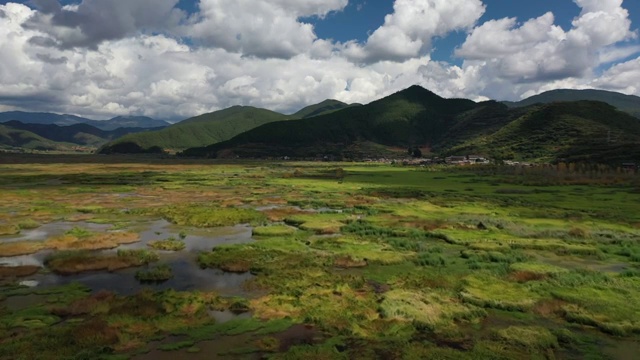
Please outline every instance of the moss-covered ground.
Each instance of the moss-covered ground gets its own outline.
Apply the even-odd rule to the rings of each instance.
[[[84,271],[113,271],[127,266],[146,266],[158,259],[153,250],[181,250],[189,237],[147,243],[151,250],[100,251],[139,241],[139,223],[163,218],[175,225],[177,233],[191,229],[250,224],[255,242],[217,246],[192,257],[201,267],[255,275],[243,285],[243,297],[221,296],[217,291],[142,291],[130,297],[110,292],[92,292],[78,283],[61,287],[27,288],[17,283],[39,269],[1,269],[4,285],[0,289],[0,358],[31,359],[114,359],[144,357],[186,358],[206,355],[212,358],[331,359],[536,359],[621,358],[640,351],[640,179],[636,176],[593,173],[581,178],[565,169],[517,170],[492,167],[454,168],[423,168],[373,164],[261,162],[223,163],[219,162],[79,157],[38,162],[17,159],[18,164],[0,164],[0,257],[49,251],[41,271],[68,274]],[[103,232],[78,227],[42,240],[19,238],[42,225],[62,221],[113,225]],[[164,281],[172,276],[171,268],[161,263],[130,273],[141,281]],[[209,314],[224,311],[247,315],[225,322]]]

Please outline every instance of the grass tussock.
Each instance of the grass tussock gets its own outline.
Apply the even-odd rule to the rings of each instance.
[[[0,279],[8,279],[20,277],[25,277],[30,276],[37,273],[41,268],[38,266],[18,266],[14,267],[10,266],[0,266]]]
[[[36,253],[41,250],[46,249],[45,245],[41,242],[29,241],[23,241],[19,242],[0,243],[0,257],[9,257],[25,255]]]
[[[232,226],[242,224],[260,225],[266,221],[266,216],[262,213],[253,209],[237,208],[232,208],[196,206],[190,206],[188,207],[171,207],[160,210],[159,213],[169,221],[175,224],[183,226],[208,227],[213,227]]]
[[[551,282],[549,291],[554,297],[567,303],[562,309],[561,314],[567,321],[596,327],[602,331],[617,336],[625,336],[636,333],[640,333],[640,296],[640,280],[636,277],[613,277],[603,274],[583,272],[581,273],[568,273],[558,277]]]
[[[509,282],[491,277],[489,274],[481,275],[476,275],[470,276],[464,279],[464,284],[460,293],[461,298],[466,302],[480,307],[500,309],[510,311],[518,311],[525,312],[529,310],[541,299],[540,295],[532,291],[525,285]]]
[[[559,347],[558,340],[552,332],[546,328],[538,326],[509,326],[508,328],[502,329],[496,331],[496,335],[499,340],[508,344],[521,347],[531,352],[539,352],[548,349],[554,349]]]
[[[153,249],[163,251],[181,251],[185,249],[186,245],[184,241],[173,238],[168,238],[170,239],[161,240],[150,242],[146,245]]]
[[[45,265],[55,273],[63,275],[68,275],[91,271],[98,271],[102,270],[109,271],[114,271],[126,268],[135,267],[145,265],[158,260],[157,254],[144,250],[129,250],[125,251],[121,250],[115,255],[100,254],[86,251],[63,251],[54,253],[45,260]]]
[[[380,305],[382,315],[386,318],[417,322],[421,325],[433,330],[443,327],[449,327],[453,326],[455,321],[459,321],[463,320],[470,321],[486,316],[486,312],[482,309],[475,306],[461,303],[456,297],[441,291],[422,292],[402,290],[393,290],[384,294],[384,297]]]
[[[148,270],[140,270],[136,272],[135,277],[138,281],[143,282],[152,282],[150,283],[168,281],[173,277],[173,273],[171,267],[167,265],[159,265],[155,267]]]
[[[0,236],[15,235],[20,233],[20,227],[12,224],[0,224]]]
[[[121,245],[134,243],[139,241],[139,235],[134,233],[122,232],[118,232],[99,234],[92,233],[82,229],[74,228],[75,229],[64,235],[44,241],[22,241],[6,243],[0,243],[0,256],[8,257],[32,254],[42,250],[52,249],[53,250],[93,250],[114,249]]]

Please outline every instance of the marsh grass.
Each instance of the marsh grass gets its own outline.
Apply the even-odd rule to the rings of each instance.
[[[139,241],[139,234],[124,232],[115,232],[95,234],[79,228],[75,228],[64,235],[52,238],[45,241],[21,241],[5,243],[0,243],[0,256],[8,257],[32,254],[44,250],[93,250],[114,249],[121,245],[134,243]]]
[[[460,294],[463,301],[480,307],[501,309],[501,310],[526,312],[532,309],[536,302],[542,299],[542,296],[531,290],[528,286],[516,283],[509,282],[495,278],[488,274],[481,275],[474,275],[465,278]]]
[[[639,311],[640,279],[636,277],[614,277],[610,275],[593,272],[572,272],[570,273],[563,273],[555,277],[549,286],[549,290],[552,296],[569,303],[561,309],[564,318],[571,322],[593,326],[607,333],[619,336],[624,336],[640,332]]]
[[[0,224],[0,236],[13,235],[20,234],[20,227],[12,224]]]
[[[167,281],[173,277],[173,273],[171,267],[167,265],[159,265],[147,270],[140,270],[136,272],[135,277],[138,281],[143,282],[152,282],[150,283],[158,282],[162,282]]]
[[[213,206],[209,207],[201,206],[190,206],[188,207],[171,207],[158,210],[159,214],[172,223],[183,226],[208,227],[232,226],[241,224],[262,225],[266,220],[266,216],[262,213],[253,209],[239,208],[228,208]]]
[[[254,274],[241,290],[251,292],[252,298],[223,298],[214,293],[145,292],[130,296],[89,294],[72,288],[35,295],[36,290],[19,287],[0,288],[0,297],[23,296],[43,297],[39,310],[29,308],[11,320],[11,330],[4,325],[14,312],[0,309],[0,340],[0,358],[10,358],[16,353],[32,359],[55,353],[60,358],[105,358],[136,355],[155,342],[176,334],[186,345],[221,336],[243,334],[249,339],[237,352],[264,350],[270,358],[396,358],[505,359],[561,357],[570,351],[576,358],[602,358],[603,344],[618,341],[603,334],[635,338],[639,321],[638,266],[640,261],[639,194],[605,184],[572,186],[544,184],[533,176],[475,169],[424,168],[366,164],[230,162],[146,161],[103,158],[93,165],[76,159],[65,167],[48,164],[0,165],[0,223],[14,225],[30,219],[37,223],[71,219],[114,224],[127,232],[137,221],[164,218],[179,226],[228,226],[252,224],[257,241],[245,245],[223,246],[197,255],[200,266]],[[10,246],[13,254],[49,249],[90,249],[119,244],[118,239],[76,231],[44,242],[0,244],[0,254]],[[152,253],[121,252],[105,259],[86,251],[61,262],[64,266],[90,269],[100,265],[107,272],[112,264],[146,264],[153,261]],[[250,311],[254,317],[216,325],[206,310]],[[285,335],[306,325],[318,336],[292,340]],[[286,177],[299,168],[302,174],[330,174],[342,167],[344,177],[314,176]],[[340,209],[342,213],[305,211],[291,206]],[[274,224],[285,220],[298,229]],[[17,189],[15,184],[29,184],[29,189]]]
[[[276,237],[289,236],[295,233],[296,229],[292,227],[281,225],[273,225],[271,226],[267,226],[257,227],[253,228],[252,233],[254,236],[269,237]]]
[[[38,222],[32,219],[23,219],[25,220],[21,220],[18,224],[18,227],[22,230],[29,230],[36,229],[42,225]]]
[[[431,291],[427,293],[403,290],[393,290],[384,294],[383,300],[380,305],[380,310],[384,318],[393,319],[398,319],[411,322],[416,322],[418,326],[424,326],[430,330],[441,328],[454,327],[456,321],[474,321],[487,315],[483,309],[474,306],[460,303],[456,296],[442,291]]]
[[[286,224],[297,227],[303,230],[313,231],[317,234],[337,234],[345,224],[353,215],[338,213],[319,213],[317,214],[305,214],[295,215],[288,217],[284,220]]]
[[[70,230],[68,230],[65,234],[79,239],[86,238],[87,238],[93,235],[94,234],[90,231],[86,229],[79,227],[75,227]]]
[[[169,239],[154,241],[148,243],[147,245],[151,248],[156,250],[167,251],[180,251],[185,249],[186,245],[184,241],[173,238],[169,238]]]
[[[559,348],[558,340],[556,337],[549,329],[538,326],[509,326],[508,328],[502,329],[496,331],[496,336],[499,340],[509,344],[518,346],[523,348],[530,352],[537,353],[547,349]]]

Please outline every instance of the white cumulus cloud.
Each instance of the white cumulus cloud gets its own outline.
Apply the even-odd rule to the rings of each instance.
[[[200,0],[197,13],[188,15],[175,8],[178,0],[85,0],[73,6],[61,6],[59,0],[34,0],[35,6],[14,3],[0,4],[0,110],[50,111],[99,118],[130,114],[177,120],[235,105],[250,105],[285,112],[293,112],[307,105],[333,98],[349,103],[366,103],[418,83],[444,97],[464,97],[474,99],[516,99],[557,88],[602,88],[640,95],[640,43],[621,0],[574,0],[581,8],[567,31],[559,27],[552,12],[519,23],[515,18],[496,19],[477,24],[486,8],[481,0],[395,0],[393,11],[365,41],[340,43],[318,37],[312,24],[304,22],[307,17],[323,18],[343,10],[348,4],[348,0]],[[434,41],[455,31],[467,31],[467,38],[454,53],[462,60],[458,65],[430,59]]]
[[[479,0],[396,0],[394,4],[394,13],[386,16],[384,24],[372,33],[364,45],[353,42],[347,44],[346,49],[347,55],[359,61],[372,62],[383,60],[390,60],[401,61],[419,56],[431,49],[433,38],[444,36],[453,31],[470,29],[485,12],[485,5]]]

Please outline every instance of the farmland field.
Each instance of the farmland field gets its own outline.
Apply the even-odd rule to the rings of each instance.
[[[233,162],[94,156],[26,157],[6,156],[0,158],[0,357],[4,359],[425,359],[630,359],[640,353],[640,175],[613,171],[560,168],[525,169],[494,167],[416,167],[369,163]]]

